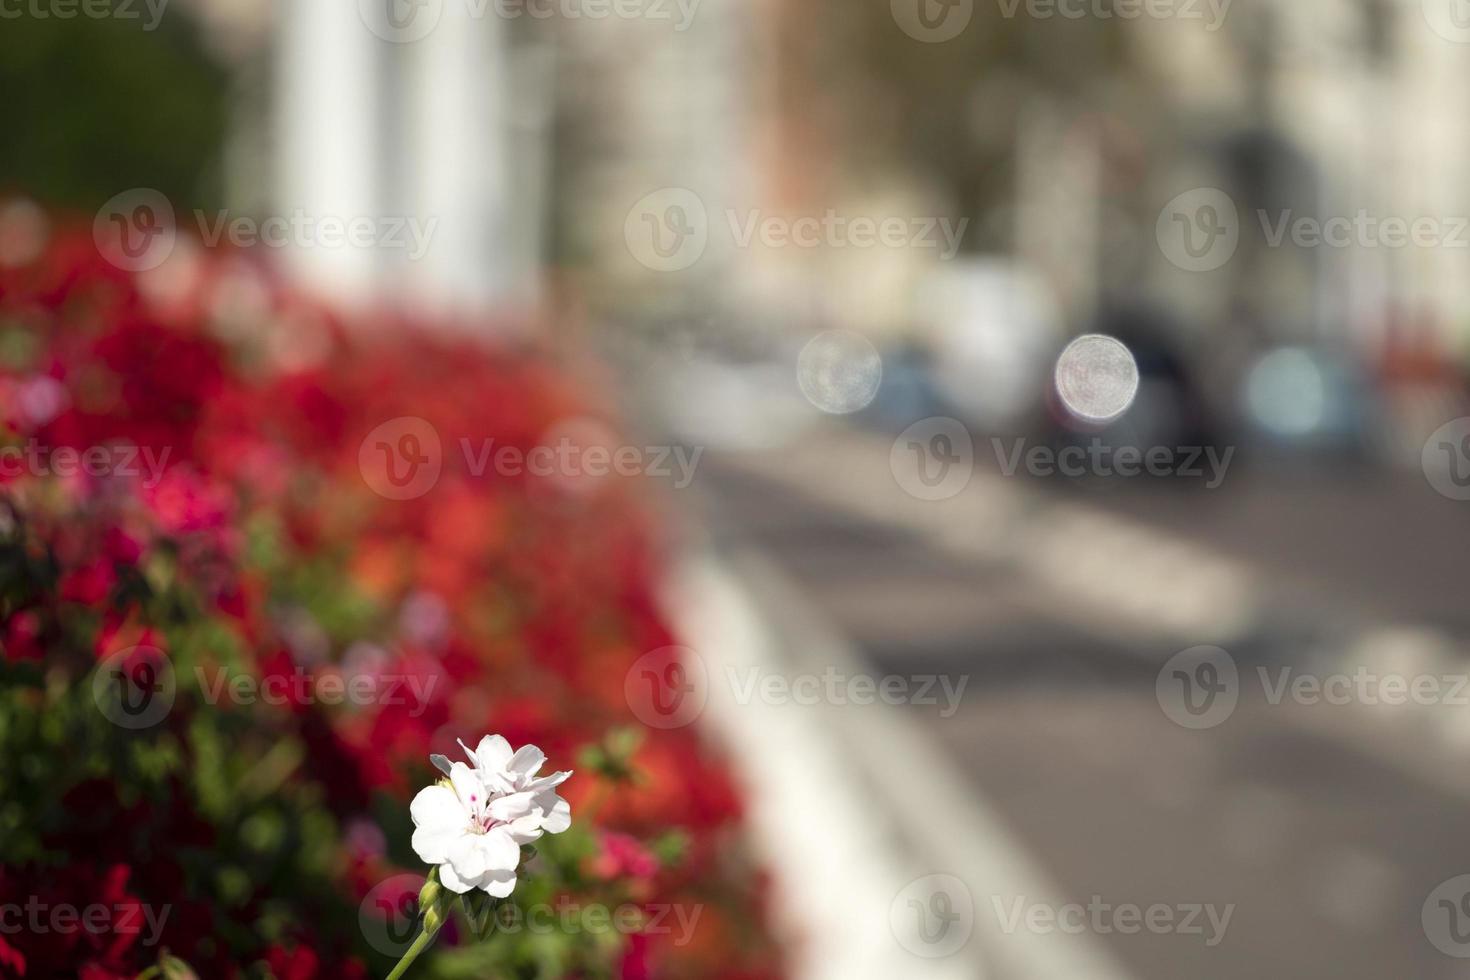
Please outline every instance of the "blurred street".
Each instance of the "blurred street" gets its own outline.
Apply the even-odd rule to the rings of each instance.
[[[1088,930],[1127,975],[1142,978],[1276,976],[1355,978],[1466,976],[1464,961],[1444,955],[1427,940],[1421,912],[1435,886],[1470,869],[1470,780],[1462,761],[1470,747],[1470,708],[1444,703],[1432,707],[1305,703],[1271,693],[1284,668],[1315,673],[1463,674],[1455,641],[1465,633],[1451,528],[1467,518],[1412,473],[1377,472],[1339,481],[1328,467],[1308,472],[1242,464],[1218,490],[1184,490],[1161,481],[1121,481],[1105,490],[1000,476],[977,440],[975,477],[954,499],[927,503],[905,493],[889,471],[891,437],[835,425],[786,449],[718,455],[705,462],[702,508],[718,549],[756,548],[789,575],[806,601],[867,658],[874,674],[969,676],[958,711],[945,718],[944,704],[903,708],[1057,887],[1062,902],[1235,906],[1217,945],[1206,922],[1201,934]],[[1175,725],[1162,709],[1155,682],[1169,657],[1196,644],[1222,645],[1240,667],[1240,704],[1224,723],[1200,731]],[[975,893],[975,918],[1006,920],[1025,896]],[[922,836],[927,816],[917,800],[900,822]]]

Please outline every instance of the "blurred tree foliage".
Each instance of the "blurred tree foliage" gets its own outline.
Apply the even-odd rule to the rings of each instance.
[[[39,17],[29,4],[8,11],[22,16],[0,22],[0,194],[22,193],[51,208],[92,212],[116,193],[134,187],[156,188],[181,207],[216,206],[219,195],[219,159],[226,128],[228,78],[203,47],[195,21],[175,4],[164,7],[156,22],[144,3],[114,6],[133,15],[100,18],[77,15],[60,20],[56,9],[41,5],[48,16]]]
[[[1072,107],[1076,111],[1105,100],[1108,80],[1129,67],[1120,21],[1102,18],[1029,17],[1023,0],[1009,16],[1010,4],[973,2],[966,28],[942,44],[920,42],[899,29],[889,0],[856,4],[846,0],[821,0],[813,5],[797,5],[783,17],[778,99],[792,116],[825,128],[848,169],[919,174],[946,191],[977,224],[966,246],[985,246],[984,224],[987,210],[1011,200],[1017,120],[1028,100],[1041,99]]]

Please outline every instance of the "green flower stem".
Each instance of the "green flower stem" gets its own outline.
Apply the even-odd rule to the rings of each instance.
[[[423,930],[390,973],[387,980],[399,980],[418,956],[431,945],[448,916],[449,907],[455,896],[440,885],[437,867],[430,872],[419,896],[419,905],[423,913]]]
[[[439,929],[437,925],[431,929],[426,921],[424,929],[389,975],[387,980],[398,980],[405,975],[409,967],[420,954],[431,945]]]

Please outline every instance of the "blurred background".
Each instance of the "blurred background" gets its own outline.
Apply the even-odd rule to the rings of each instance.
[[[1470,974],[1470,719],[1463,559],[1470,493],[1470,124],[1456,95],[1470,84],[1470,7],[1457,0],[662,0],[162,0],[124,15],[58,17],[55,3],[16,7],[0,20],[1,241],[44,213],[133,222],[138,188],[162,194],[182,237],[204,238],[217,216],[326,215],[433,220],[422,252],[375,243],[324,248],[296,238],[269,256],[288,277],[345,308],[427,310],[492,343],[538,337],[588,353],[605,373],[637,445],[677,447],[697,463],[683,487],[652,489],[685,561],[669,588],[711,708],[698,720],[734,745],[799,976],[1447,978]],[[835,677],[811,705],[742,679]],[[894,703],[855,704],[851,678],[903,681]],[[1105,906],[1074,931],[1012,913]],[[1116,907],[1169,908],[1173,925],[1127,929]],[[1218,930],[1203,909],[1234,910]]]

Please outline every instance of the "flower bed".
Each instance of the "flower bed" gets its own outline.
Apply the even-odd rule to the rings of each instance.
[[[453,921],[413,975],[451,977],[769,977],[779,965],[760,921],[761,879],[742,849],[739,800],[726,771],[692,729],[645,730],[624,699],[624,678],[639,656],[673,642],[655,602],[656,536],[637,482],[475,474],[452,455],[460,438],[529,450],[557,427],[592,410],[575,373],[544,348],[494,349],[399,322],[344,323],[277,286],[247,255],[205,256],[185,248],[154,273],[125,274],[100,259],[89,236],[62,236],[38,255],[0,265],[0,897],[0,976],[354,977],[384,974],[406,946],[423,865],[412,851],[409,799],[438,775],[428,758],[491,731],[544,748],[552,768],[578,770],[560,790],[572,805],[572,829],[537,842],[536,867],[500,909],[495,943],[460,942]],[[423,426],[443,440],[432,486],[398,494],[403,475],[374,467],[410,460]]]

